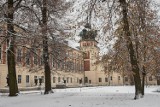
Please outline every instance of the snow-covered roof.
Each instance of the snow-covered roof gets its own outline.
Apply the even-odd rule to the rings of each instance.
[[[77,42],[73,40],[67,39],[68,43],[68,46],[74,49],[79,50],[78,46],[79,48],[80,46],[81,45]]]

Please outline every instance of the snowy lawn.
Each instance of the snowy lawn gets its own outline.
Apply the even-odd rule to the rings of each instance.
[[[45,95],[41,95],[41,91],[35,91],[21,92],[20,96],[14,97],[9,97],[2,94],[0,96],[0,107],[159,107],[160,105],[160,93],[156,92],[159,88],[159,86],[153,86],[145,88],[146,93],[145,97],[137,100],[134,100],[134,87],[132,86],[107,86],[105,87],[91,87],[77,88],[59,89],[55,89],[53,94]]]

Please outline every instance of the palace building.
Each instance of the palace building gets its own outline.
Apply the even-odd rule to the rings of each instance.
[[[100,62],[99,57],[99,53],[100,49],[97,45],[98,43],[95,39],[96,35],[97,32],[93,30],[85,28],[80,34],[81,40],[79,41],[80,47],[75,49],[68,46],[67,44],[57,43],[50,47],[50,57],[51,77],[51,81],[52,87],[56,87],[56,85],[60,84],[64,84],[68,87],[77,87],[81,85],[91,86],[112,85],[130,85],[130,80],[129,76],[125,76],[118,72],[110,71],[110,73],[108,73],[104,72],[104,66],[102,62]],[[31,45],[29,41],[31,40],[25,40],[24,43],[28,45],[22,46],[16,45],[15,49],[16,67],[16,71],[18,86],[21,87],[33,87],[44,86],[44,80],[45,82],[44,75],[43,63],[42,54],[42,50],[41,48],[37,48]],[[0,42],[1,42],[0,47],[0,88],[7,88],[7,76],[8,72],[7,67],[7,61],[6,57],[7,43],[1,39]],[[152,76],[151,76],[146,80],[148,84],[156,85],[157,83],[156,79]],[[59,46],[62,48],[57,48]],[[3,33],[0,34],[1,35],[3,35]]]

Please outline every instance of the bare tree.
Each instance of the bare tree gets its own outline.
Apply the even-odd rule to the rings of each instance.
[[[34,20],[35,25],[32,25],[34,29],[35,32],[40,31],[39,36],[39,38],[41,38],[39,42],[41,45],[43,49],[43,62],[44,66],[45,80],[45,90],[44,94],[47,94],[52,93],[51,82],[51,73],[50,62],[49,64],[50,58],[49,47],[52,46],[52,45],[54,41],[51,42],[52,39],[54,38],[58,38],[56,34],[57,31],[59,35],[63,31],[59,29],[61,27],[59,23],[57,22],[59,21],[58,18],[61,18],[64,13],[67,9],[68,8],[68,4],[62,1],[58,1],[44,0],[37,0],[39,1],[33,0],[35,1],[29,1],[30,4],[31,2],[31,6],[26,4],[21,6],[25,9],[32,15],[34,15],[33,18],[34,19],[30,18],[30,20]],[[52,53],[54,53],[53,50]],[[36,32],[35,34],[37,35]]]
[[[8,6],[7,7],[7,12],[6,16],[7,20],[7,42],[8,46],[7,53],[7,59],[8,69],[8,73],[9,89],[9,96],[17,96],[18,90],[16,75],[16,71],[15,56],[14,54],[15,50],[15,36],[16,38],[15,33],[13,21],[14,19],[14,13],[18,6],[21,2],[23,0],[19,0],[15,2],[13,0],[9,0],[6,2]]]
[[[115,33],[114,34],[117,38],[116,44],[114,46],[115,56],[113,60],[117,59],[116,64],[117,62],[118,66],[122,66],[127,71],[132,71],[129,73],[133,74],[135,87],[136,90],[135,95],[135,99],[137,99],[140,95],[144,95],[144,84],[145,76],[147,73],[147,71],[151,73],[151,71],[147,70],[149,68],[145,65],[150,62],[148,58],[152,52],[153,55],[153,51],[150,50],[154,50],[153,47],[157,47],[156,43],[153,38],[151,40],[151,35],[155,38],[157,34],[156,29],[158,28],[155,22],[156,17],[155,14],[156,14],[150,7],[150,3],[148,0],[142,1],[144,0],[131,1],[133,0],[128,1],[124,0],[120,0],[118,1],[114,0],[113,3],[115,3],[111,6],[109,8],[111,12],[110,13],[111,19],[113,16],[112,12],[116,9],[119,16],[119,20],[114,21],[118,26]],[[112,2],[109,0],[103,0],[109,3]],[[150,42],[150,40],[154,41],[154,44]],[[151,33],[151,30],[148,29],[153,29]]]
[[[9,48],[7,51],[7,57],[8,67],[8,71],[9,87],[9,92],[10,90],[9,94],[10,92],[9,96],[16,96],[18,92],[18,89],[16,77],[16,72],[15,63],[14,48],[15,37],[14,33],[15,34],[14,30],[13,19],[14,10],[13,7],[14,9],[13,5],[13,3],[14,5],[13,0],[9,0],[8,3],[8,9],[7,13],[8,11],[7,19],[8,17],[7,26],[7,32],[8,30],[7,36],[9,36],[7,40],[8,46],[9,44],[8,48]]]
[[[51,83],[51,73],[49,63],[49,57],[48,48],[48,44],[47,29],[47,0],[43,0],[42,5],[42,25],[41,25],[43,37],[42,36],[43,40],[43,55],[44,65],[45,79],[45,90],[44,94],[48,94],[48,93],[52,92]]]

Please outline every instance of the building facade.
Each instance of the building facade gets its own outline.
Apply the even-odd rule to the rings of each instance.
[[[56,49],[55,47],[55,43],[52,50],[52,46],[49,47],[50,60],[49,61],[51,72],[51,83],[52,87],[56,87],[57,84],[64,84],[64,80],[65,81],[65,85],[69,87],[75,87],[80,85],[80,81],[82,81],[84,77],[83,62],[83,53],[79,50],[70,47],[65,44],[56,43]],[[42,48],[37,48],[31,45],[30,41],[28,40],[27,42],[23,41],[24,46],[23,44],[18,45],[18,42],[16,45],[14,55],[15,53],[16,67],[16,71],[18,86],[19,88],[24,87],[35,87],[44,86],[44,80],[45,82],[44,75],[43,63],[42,52]],[[7,56],[6,52],[7,48],[7,44],[8,43],[4,42],[0,44],[0,88],[7,88],[8,86],[7,82],[8,76],[7,77],[8,72],[7,65]]]
[[[81,38],[79,42],[80,46],[79,49],[76,49],[72,48],[65,44],[57,43],[53,45],[55,46],[49,48],[50,56],[51,78],[51,83],[52,87],[56,87],[56,85],[60,84],[64,84],[69,87],[77,87],[81,85],[82,84],[88,86],[116,85],[130,85],[130,80],[129,76],[125,76],[123,75],[119,72],[112,71],[108,73],[105,72],[103,63],[97,63],[98,60],[99,62],[99,53],[100,49],[97,45],[98,42],[95,39],[96,35],[96,31],[84,29],[80,34]],[[44,80],[45,82],[44,75],[43,63],[42,54],[42,48],[36,48],[32,46],[30,40],[26,40],[22,42],[26,45],[21,46],[17,45],[16,44],[14,55],[15,53],[16,63],[16,71],[18,86],[21,87],[35,87],[44,86]],[[6,88],[8,84],[7,83],[8,75],[7,77],[8,72],[7,67],[7,56],[6,52],[7,48],[7,44],[6,42],[2,42],[3,38],[0,41],[1,42],[0,47],[0,88]],[[146,82],[148,84],[152,85],[156,85],[157,81],[155,77],[151,75],[147,77]]]
[[[124,72],[123,71],[117,72],[112,70],[112,71],[107,70],[107,73],[104,68],[104,63],[103,63],[98,59],[100,58],[99,53],[100,50],[98,46],[97,48],[97,43],[98,43],[95,38],[96,36],[97,35],[95,30],[93,30],[85,28],[85,30],[84,28],[80,34],[81,38],[80,42],[80,49],[84,54],[84,83],[88,85],[98,86],[107,85],[132,85],[133,79],[131,74],[124,74]],[[148,74],[145,81],[147,85],[157,85],[157,80],[155,76]]]

